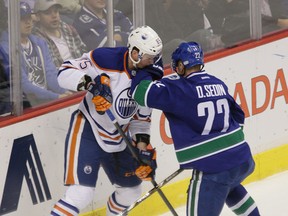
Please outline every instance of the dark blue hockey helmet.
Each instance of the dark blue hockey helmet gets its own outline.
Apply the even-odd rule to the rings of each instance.
[[[203,52],[201,47],[198,43],[191,41],[193,42],[182,42],[176,49],[172,54],[172,59],[171,66],[173,71],[177,72],[177,65],[180,60],[183,64],[185,68],[190,68],[197,65],[201,65],[203,69],[204,63],[204,57]]]

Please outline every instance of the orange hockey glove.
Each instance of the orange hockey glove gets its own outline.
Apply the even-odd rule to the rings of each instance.
[[[155,174],[155,171],[157,167],[156,158],[156,150],[154,149],[143,151],[145,150],[139,150],[139,158],[142,163],[140,164],[139,165],[135,172],[135,173],[139,179],[146,181],[150,181],[154,178]]]
[[[92,98],[92,102],[94,103],[96,110],[99,114],[104,114],[106,110],[107,110],[111,107],[113,99],[112,100],[112,95],[110,87],[110,78],[107,74],[103,73],[102,74],[96,77],[95,79],[95,83],[91,83],[89,87],[88,86],[88,91],[92,93],[94,97]]]

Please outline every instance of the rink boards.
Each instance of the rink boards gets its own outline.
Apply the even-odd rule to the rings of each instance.
[[[288,111],[288,43],[287,32],[274,37],[245,45],[239,48],[220,52],[212,56],[207,56],[206,71],[219,77],[227,83],[230,92],[242,106],[246,115],[246,123],[244,128],[246,139],[250,144],[256,163],[256,170],[245,182],[255,181],[288,169],[288,162],[287,158],[288,152]],[[62,184],[63,176],[63,160],[65,135],[67,130],[71,113],[78,107],[74,103],[70,106],[55,110],[51,112],[8,125],[0,129],[0,192],[1,200],[0,215],[16,216],[20,215],[47,216],[54,203],[63,195],[65,188]],[[154,110],[152,118],[152,143],[157,149],[158,166],[156,179],[158,183],[179,168],[178,166],[167,121],[160,111]],[[113,188],[101,169],[100,176],[97,186],[97,192],[93,203],[83,211],[84,215],[104,215],[106,199],[112,192]],[[188,184],[190,172],[186,171],[162,189],[175,207],[185,204],[186,188]],[[168,210],[157,194],[152,196],[132,211],[130,215],[155,215]],[[143,185],[143,193],[153,187],[146,181]]]

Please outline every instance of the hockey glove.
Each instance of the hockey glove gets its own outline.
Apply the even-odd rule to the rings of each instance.
[[[132,95],[137,85],[143,80],[152,80],[150,81],[158,80],[162,78],[164,74],[162,60],[161,60],[156,64],[150,65],[144,68],[140,69],[138,69],[136,75],[132,78],[131,89],[131,90]]]
[[[113,99],[112,100],[112,95],[110,87],[110,78],[107,74],[103,73],[102,74],[96,77],[94,81],[95,81],[95,83],[91,83],[89,87],[88,86],[88,91],[92,93],[93,95],[92,101],[94,104],[97,112],[102,115],[104,114],[106,110],[107,110],[111,107]]]
[[[145,150],[139,150],[139,160],[143,163],[139,164],[139,165],[135,172],[136,176],[142,180],[146,181],[150,181],[154,178],[156,167],[157,169],[156,157],[156,153],[155,149],[150,149],[150,150],[143,151]]]
[[[152,80],[158,80],[162,78],[164,74],[163,68],[163,64],[161,63],[156,64],[150,65],[142,69],[140,69],[150,74],[152,78]]]

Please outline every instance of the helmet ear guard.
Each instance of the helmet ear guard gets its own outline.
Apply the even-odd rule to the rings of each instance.
[[[202,70],[204,66],[204,57],[203,52],[201,47],[198,43],[194,42],[184,42],[180,44],[172,54],[171,69],[177,73],[178,69],[178,63],[180,60],[183,64],[185,69],[187,69],[197,65],[201,65],[202,66],[201,69]]]
[[[163,48],[162,41],[158,35],[151,27],[147,26],[142,26],[137,28],[131,32],[128,38],[128,42],[127,46],[129,50],[130,58],[134,64],[136,64],[140,62],[144,54],[147,54],[151,56],[159,56],[158,59],[162,58],[161,57],[162,49]],[[131,54],[134,48],[138,51],[138,59],[136,62],[132,57],[131,59]]]

